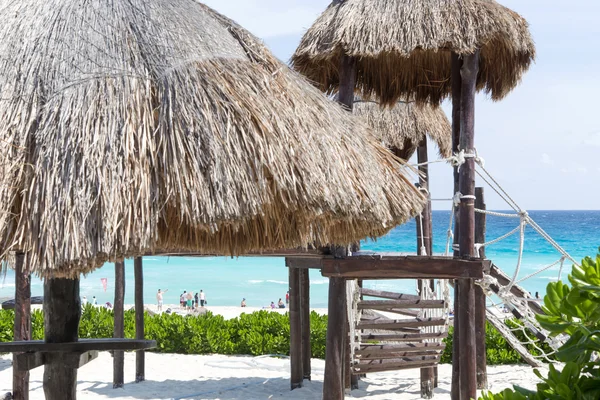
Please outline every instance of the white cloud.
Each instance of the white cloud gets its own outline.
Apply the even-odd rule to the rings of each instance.
[[[584,141],[584,144],[592,146],[600,147],[600,132],[593,132],[595,133],[590,133]]]
[[[543,153],[541,159],[541,161],[543,164],[552,165],[554,164],[554,160],[546,153]]]

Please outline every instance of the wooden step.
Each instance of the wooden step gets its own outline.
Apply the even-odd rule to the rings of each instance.
[[[384,320],[360,321],[357,325],[356,329],[367,329],[390,330],[400,330],[410,328],[415,328],[431,326],[440,326],[445,324],[445,319],[441,318],[415,318],[417,319],[394,320]]]
[[[366,296],[382,298],[396,300],[420,300],[420,297],[416,295],[405,294],[385,291],[374,290],[365,288],[361,288],[360,291],[361,295]]]
[[[411,356],[436,356],[441,354],[445,347],[444,343],[414,343],[406,344],[384,345],[365,345],[361,346],[361,350],[359,350],[354,353],[356,358],[361,360],[378,359],[386,359],[399,358]]]
[[[356,366],[375,365],[393,364],[400,363],[423,362],[438,362],[442,355],[427,355],[425,356],[415,356],[399,357],[387,359],[360,360]]]
[[[448,336],[448,332],[441,332],[437,333],[406,333],[384,334],[379,334],[365,333],[361,334],[361,342],[370,341],[384,342],[391,341],[395,342],[410,341],[417,341],[429,339],[435,339],[442,340]]]
[[[420,300],[363,300],[358,302],[358,309],[388,310],[391,309],[409,309],[414,308],[425,309],[444,308],[447,303],[443,300]]]
[[[434,367],[439,363],[436,361],[424,361],[420,362],[418,361],[416,362],[404,362],[385,364],[361,365],[355,365],[352,369],[352,374],[356,375],[360,374],[380,372],[401,370],[410,369]]]

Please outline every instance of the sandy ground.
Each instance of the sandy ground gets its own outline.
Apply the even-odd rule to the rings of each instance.
[[[109,353],[104,352],[95,360],[80,368],[78,376],[78,399],[211,399],[234,400],[269,399],[314,400],[322,397],[324,360],[312,359],[312,381],[305,381],[305,387],[289,392],[289,360],[281,358],[210,355],[206,356],[146,353],[146,382],[134,383],[135,367],[135,353],[125,353],[125,387],[120,389],[112,389],[112,359]],[[347,394],[346,398],[366,398],[376,400],[390,399],[405,400],[420,399],[419,370],[402,371],[370,374],[360,382],[360,388]],[[513,365],[508,366],[489,367],[488,374],[491,390],[497,391],[515,384],[534,389],[536,378],[529,366]],[[443,400],[450,399],[451,365],[440,365],[439,386],[435,391],[435,399]],[[12,372],[10,356],[5,355],[0,358],[0,395],[11,390]],[[43,368],[37,368],[31,372],[30,387],[30,400],[44,399],[42,386]]]

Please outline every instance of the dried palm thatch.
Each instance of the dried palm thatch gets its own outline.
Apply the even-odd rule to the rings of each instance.
[[[476,87],[490,94],[493,100],[500,100],[517,85],[522,75],[529,67],[535,55],[535,49],[526,20],[516,13],[492,0],[339,0],[333,2],[307,31],[292,58],[293,67],[316,83],[323,91],[334,92],[338,88],[340,59],[343,54],[357,58],[357,90],[363,98],[378,97],[385,104],[393,104],[399,99],[414,96],[417,101],[437,104],[451,92],[450,72],[451,68],[451,51],[460,55],[471,54],[477,49],[481,49],[480,70]]]
[[[427,136],[437,144],[440,156],[445,158],[451,156],[452,150],[452,137],[451,126],[443,110],[439,107],[434,107],[430,105],[420,105],[410,102],[406,103],[401,102],[392,107],[382,107],[377,103],[369,101],[356,101],[354,105],[354,113],[366,120],[368,124],[379,139],[398,156],[406,160],[412,156],[420,144]]]
[[[0,0],[0,249],[2,255],[13,249],[28,250],[33,271],[41,276],[70,277],[93,270],[107,261],[172,249],[237,255],[247,251],[290,247],[310,243],[343,243],[383,233],[418,212],[424,200],[399,172],[397,160],[373,139],[367,128],[278,61],[247,31],[209,8],[192,0],[96,0],[83,2],[76,0]]]

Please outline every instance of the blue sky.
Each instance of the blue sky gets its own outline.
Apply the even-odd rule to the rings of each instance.
[[[520,86],[501,102],[493,102],[484,95],[478,95],[476,107],[476,146],[480,155],[485,158],[487,168],[521,206],[527,209],[600,209],[600,125],[596,91],[600,89],[600,3],[589,0],[558,1],[554,0],[501,0],[502,4],[518,12],[528,20],[538,53],[535,64],[524,77]],[[233,19],[262,39],[280,59],[287,61],[296,48],[303,33],[329,4],[329,0],[204,0],[206,4]],[[431,170],[432,197],[450,197],[452,193],[451,171],[445,165],[434,165]],[[505,209],[505,205],[488,190],[487,201],[489,208]],[[449,104],[444,104],[444,109],[449,116]],[[430,149],[430,157],[435,157],[435,149]]]

